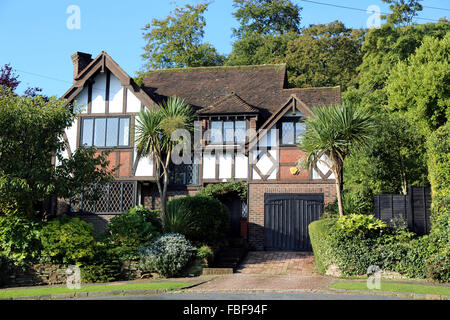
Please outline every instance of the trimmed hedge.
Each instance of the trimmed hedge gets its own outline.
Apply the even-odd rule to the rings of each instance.
[[[167,203],[166,213],[163,220],[164,232],[178,233],[182,234],[196,245],[206,244],[214,247],[221,244],[225,239],[225,234],[229,224],[229,212],[227,207],[218,200],[210,197],[198,196],[192,197],[188,196],[173,199]]]
[[[383,270],[398,272],[412,278],[433,278],[431,269],[430,258],[436,253],[428,236],[415,238],[413,233],[407,232],[405,228],[393,228],[385,226],[381,223],[374,222],[375,218],[349,218],[345,216],[339,219],[324,219],[312,222],[309,226],[309,233],[317,268],[321,273],[325,273],[330,265],[335,264],[344,276],[365,275],[370,266],[377,266]],[[433,270],[440,271],[444,266],[442,261]],[[362,226],[362,222],[366,227],[366,231]],[[347,222],[353,220],[352,224]],[[346,225],[346,229],[341,228]]]

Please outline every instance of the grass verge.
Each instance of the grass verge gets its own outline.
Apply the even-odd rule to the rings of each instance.
[[[450,287],[446,286],[432,285],[410,284],[403,283],[389,282],[380,282],[380,290],[376,289],[372,290],[368,289],[366,282],[358,281],[343,281],[334,283],[330,286],[331,288],[348,290],[369,291],[377,291],[398,292],[439,295],[446,295],[450,296]]]
[[[176,289],[191,285],[191,283],[177,282],[157,282],[153,283],[138,283],[118,285],[97,285],[83,286],[79,289],[70,289],[66,287],[48,287],[13,289],[4,289],[0,290],[0,298],[9,298],[44,295],[59,294],[81,292],[97,292],[108,291],[131,290],[149,290],[172,289]]]

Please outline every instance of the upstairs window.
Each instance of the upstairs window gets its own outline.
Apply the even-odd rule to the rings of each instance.
[[[300,136],[304,133],[305,129],[305,125],[303,121],[301,119],[297,118],[292,118],[294,119],[289,119],[281,121],[281,143],[284,145],[293,145],[297,143]]]
[[[81,145],[100,147],[124,147],[129,146],[129,135],[130,119],[127,117],[100,117],[90,118],[82,117],[82,124]]]
[[[223,143],[227,144],[234,143],[241,143],[245,142],[246,130],[246,120],[240,120],[238,121],[211,121],[211,137],[210,142],[213,144],[218,144]]]

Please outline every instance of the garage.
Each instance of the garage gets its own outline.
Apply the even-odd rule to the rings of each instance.
[[[324,203],[324,198],[323,194],[264,194],[264,242],[266,250],[312,251],[308,231],[308,226],[311,222],[319,219],[323,211]]]

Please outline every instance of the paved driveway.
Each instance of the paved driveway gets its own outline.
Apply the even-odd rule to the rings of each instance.
[[[296,275],[309,276],[314,275],[315,264],[313,254],[310,252],[289,252],[267,251],[251,251],[247,256],[237,270],[237,273],[245,274],[290,275]]]
[[[327,287],[334,278],[326,277],[314,272],[315,269],[314,258],[311,252],[285,252],[263,251],[254,251],[249,253],[235,273],[231,275],[222,276],[193,288],[189,290],[194,292],[233,291],[250,291],[257,290],[268,291],[272,290],[279,291],[289,291],[302,292],[307,291],[320,290]]]

